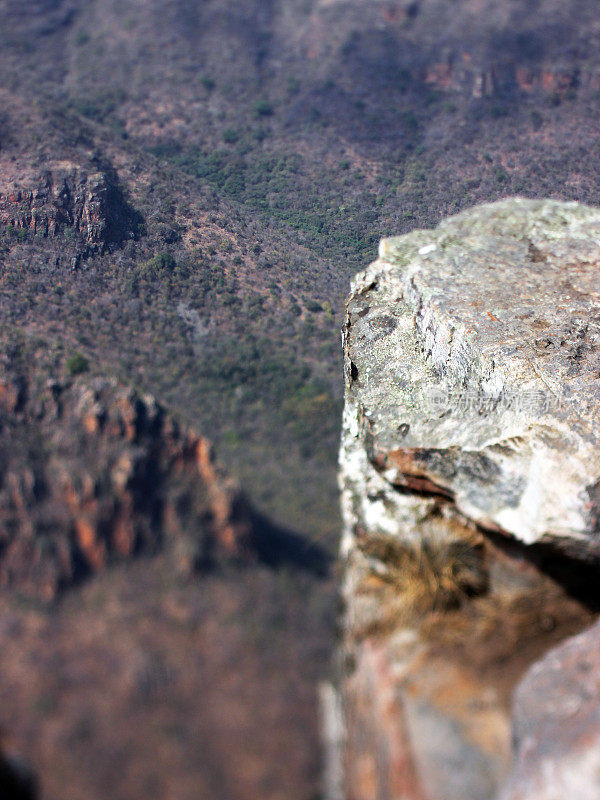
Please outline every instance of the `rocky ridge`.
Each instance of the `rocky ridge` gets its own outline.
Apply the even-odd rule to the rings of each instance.
[[[547,649],[591,623],[598,603],[594,588],[597,575],[599,385],[597,265],[599,261],[600,211],[575,204],[515,199],[478,207],[442,222],[438,228],[382,241],[379,259],[353,281],[344,333],[346,392],[340,474],[345,531],[344,539],[347,652],[351,663],[343,683],[347,725],[348,796],[354,799],[407,797],[440,800],[495,797],[511,772],[511,697],[522,675]],[[588,737],[564,732],[563,749],[553,768],[556,786],[573,795],[573,763],[589,764],[578,780],[598,790],[586,748],[595,729],[590,718],[581,723]],[[505,786],[503,797],[558,797],[548,781],[542,795],[526,789],[517,769],[513,783]],[[540,760],[528,769],[543,775],[543,753],[552,725],[547,726],[536,751]],[[595,651],[582,643],[571,658],[572,665]]]
[[[514,92],[562,98],[578,93],[589,96],[597,91],[600,84],[600,75],[593,50],[582,35],[576,47],[565,46],[564,34],[570,13],[587,22],[586,31],[591,40],[597,36],[597,26],[583,3],[567,9],[561,4],[548,0],[538,10],[537,18],[518,3],[500,6],[492,2],[462,3],[458,19],[457,9],[436,0],[367,3],[363,0],[342,0],[338,2],[317,2],[297,38],[308,60],[324,66],[337,47],[350,59],[363,46],[367,55],[365,66],[371,66],[370,61],[383,53],[403,66],[396,74],[396,83],[424,84],[438,91],[475,99],[506,96]]]
[[[51,600],[61,588],[114,562],[144,552],[151,554],[166,548],[172,553],[178,570],[187,573],[222,556],[241,558],[250,554],[251,523],[249,509],[237,483],[226,475],[216,461],[209,441],[170,417],[151,395],[143,395],[113,379],[83,376],[50,378],[41,370],[34,376],[15,365],[6,355],[0,377],[0,587]]]
[[[8,646],[1,648],[0,797],[62,797],[65,785],[73,798],[103,797],[108,794],[138,797],[151,785],[156,796],[255,797],[255,785],[276,787],[266,795],[274,798],[292,795],[298,774],[309,773],[317,790],[320,761],[304,734],[315,718],[316,660],[326,660],[327,644],[314,645],[315,599],[329,573],[329,555],[304,538],[277,527],[248,503],[238,483],[218,464],[210,441],[166,411],[154,397],[104,374],[95,361],[54,342],[3,330],[0,348],[0,629]],[[232,749],[241,754],[237,769],[229,770]],[[40,787],[38,794],[24,760],[30,765]],[[309,595],[314,606],[307,610],[300,601]],[[272,730],[286,730],[286,736],[272,737]],[[279,781],[291,787],[280,794]],[[290,695],[297,707],[289,714]]]
[[[77,266],[81,259],[95,253],[101,253],[109,246],[134,238],[140,229],[141,218],[129,205],[123,193],[116,175],[110,166],[95,163],[85,164],[64,161],[51,164],[42,172],[31,171],[25,175],[13,176],[3,175],[3,187],[0,193],[0,226],[5,244],[22,241],[28,236],[51,240],[63,234],[68,234],[65,251],[72,251],[71,266]],[[56,258],[57,264],[65,262],[65,253],[59,253]]]

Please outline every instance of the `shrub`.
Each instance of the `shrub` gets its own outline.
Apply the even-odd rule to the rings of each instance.
[[[222,133],[222,138],[223,142],[231,144],[236,143],[239,139],[239,132],[232,128],[226,128]]]
[[[490,116],[494,119],[496,119],[507,116],[509,115],[509,111],[507,107],[502,105],[493,105],[490,109]]]
[[[298,93],[300,88],[299,81],[295,77],[291,76],[292,77],[288,77],[286,84],[287,90],[289,94],[294,95]]]
[[[319,313],[323,311],[322,305],[316,301],[308,301],[306,304],[306,308],[308,312],[315,313]]]
[[[87,372],[89,368],[89,363],[87,358],[79,352],[75,352],[66,360],[66,368],[71,376],[75,376]]]
[[[531,120],[534,130],[539,130],[543,123],[543,118],[541,114],[536,110],[531,110],[530,115]]]
[[[417,117],[413,111],[407,110],[401,114],[401,118],[405,126],[411,131],[416,131],[419,127],[419,121]]]
[[[254,115],[257,117],[263,117],[272,115],[273,111],[273,107],[268,101],[264,99],[260,99],[255,102],[253,107]]]
[[[174,257],[168,252],[163,252],[155,255],[140,267],[140,276],[149,280],[155,279],[163,273],[170,273],[176,268],[176,262]]]

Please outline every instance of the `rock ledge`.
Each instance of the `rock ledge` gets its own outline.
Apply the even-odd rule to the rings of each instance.
[[[355,278],[348,303],[344,340],[346,395],[340,465],[344,535],[347,650],[354,666],[344,683],[348,733],[349,780],[352,798],[426,798],[444,800],[494,797],[508,774],[510,762],[510,699],[520,676],[550,647],[589,624],[594,616],[590,595],[600,549],[600,210],[573,203],[512,199],[472,209],[442,222],[437,228],[381,241],[379,259]]]

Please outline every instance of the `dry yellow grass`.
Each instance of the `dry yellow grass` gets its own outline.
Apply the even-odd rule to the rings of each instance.
[[[361,542],[361,549],[371,566],[363,581],[361,588],[363,595],[380,595],[378,618],[371,629],[387,629],[434,612],[441,612],[456,608],[467,598],[485,593],[488,587],[488,578],[484,555],[483,541],[478,534],[460,526],[460,531],[453,531],[457,536],[433,536],[413,544],[400,541],[389,536],[365,537]]]

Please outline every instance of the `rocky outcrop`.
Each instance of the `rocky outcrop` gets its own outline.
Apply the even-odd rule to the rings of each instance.
[[[509,6],[488,0],[455,8],[442,0],[394,0],[374,3],[367,0],[316,0],[307,21],[299,24],[292,42],[298,41],[306,58],[325,75],[340,61],[346,66],[349,58],[358,58],[366,71],[377,66],[381,76],[388,76],[390,90],[396,85],[404,89],[411,85],[422,90],[424,84],[436,90],[478,99],[485,96],[514,97],[514,93],[557,97],[590,96],[598,89],[600,76],[593,41],[593,11],[590,5],[580,1],[568,7],[556,0],[544,0],[536,6],[535,15],[528,14],[518,5]],[[353,70],[347,70],[344,77],[360,81]],[[575,16],[579,26],[568,25]]]
[[[445,60],[428,64],[417,77],[422,79],[429,86],[443,92],[457,92],[476,99],[486,96],[492,97],[508,90],[517,89],[527,94],[543,94],[561,97],[570,96],[577,91],[597,91],[600,85],[600,77],[596,68],[592,66],[582,72],[578,66],[568,63],[559,64],[553,63],[535,65],[523,64],[517,60],[489,65],[474,63],[469,53],[459,53],[447,56]]]
[[[46,238],[52,238],[67,230],[71,230],[80,237],[80,250],[83,255],[102,250],[107,244],[116,243],[135,236],[141,222],[139,216],[129,205],[123,195],[116,177],[111,169],[85,169],[73,163],[59,164],[38,176],[31,176],[24,182],[13,181],[0,189],[0,224],[10,233],[22,232]]]
[[[587,800],[598,798],[598,777],[600,772],[600,626],[597,622],[592,628],[555,649],[531,668],[517,689],[514,702],[514,737],[516,744],[515,766],[510,781],[503,791],[500,800],[559,800],[571,796]]]
[[[582,554],[588,548],[596,552],[600,470],[598,403],[600,399],[597,354],[600,343],[600,295],[597,290],[597,264],[600,258],[600,211],[555,203],[515,201],[473,211],[443,223],[436,232],[420,232],[381,243],[381,259],[356,280],[349,308],[346,353],[353,411],[359,422],[370,465],[392,486],[450,497],[457,509],[482,526],[508,532],[526,542],[555,541]]]
[[[32,378],[5,362],[0,378],[0,587],[51,600],[62,587],[113,562],[141,552],[154,553],[166,548],[173,556],[177,569],[186,573],[223,556],[242,559],[250,553],[251,524],[249,510],[238,485],[224,473],[215,460],[210,442],[171,418],[155,400],[109,378]]]
[[[552,645],[593,621],[598,562],[600,391],[597,350],[600,343],[600,293],[596,290],[600,251],[600,211],[575,204],[517,199],[479,207],[444,221],[438,228],[382,241],[379,259],[353,281],[344,334],[346,393],[340,475],[344,521],[347,673],[343,685],[347,724],[348,796],[354,800],[406,798],[445,800],[495,797],[511,770],[511,697],[521,675]]]

